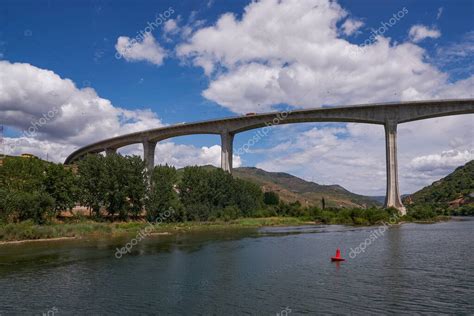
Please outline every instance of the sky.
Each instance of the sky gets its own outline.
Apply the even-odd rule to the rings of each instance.
[[[0,153],[12,154],[31,153],[50,161],[61,162],[75,149],[93,142],[119,135],[173,124],[285,109],[300,109],[382,102],[442,99],[473,98],[474,76],[474,0],[331,1],[327,0],[197,1],[108,1],[2,0],[0,4],[0,126],[3,126]],[[339,184],[356,193],[368,195],[384,195],[386,182],[384,132],[382,126],[366,124],[306,123],[276,126],[246,152],[239,151],[258,130],[237,134],[234,141],[234,166],[254,166],[270,171],[286,172],[320,184]],[[411,193],[448,174],[474,157],[474,115],[462,115],[400,124],[398,128],[398,152],[401,193]],[[173,138],[157,144],[155,162],[180,167],[189,165],[220,164],[220,138],[216,135],[198,135]],[[141,145],[132,145],[118,150],[123,154],[142,154]]]

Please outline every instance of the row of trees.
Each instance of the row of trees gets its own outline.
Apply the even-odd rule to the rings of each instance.
[[[28,219],[32,219],[39,223],[44,222],[46,218],[54,216],[59,214],[60,210],[70,208],[74,206],[74,199],[76,187],[74,175],[69,171],[65,169],[61,165],[49,164],[37,159],[33,159],[15,158],[11,157],[4,159],[2,168],[0,166],[0,219],[4,221],[10,219],[20,221]]]
[[[89,155],[78,163],[76,172],[59,164],[54,164],[35,159],[12,157],[5,158],[0,169],[0,222],[16,222],[30,219],[41,224],[78,205],[89,207],[91,218],[100,219],[125,219],[145,216],[150,220],[154,220],[166,211],[172,211],[168,221],[185,221],[194,220],[203,221],[219,219],[229,220],[241,217],[289,216],[303,217],[325,223],[358,224],[371,224],[385,220],[391,217],[396,210],[362,209],[321,209],[314,207],[303,207],[299,202],[287,203],[280,201],[278,194],[271,192],[263,193],[259,186],[250,182],[236,178],[220,169],[201,167],[187,167],[179,171],[170,166],[156,166],[149,177],[142,159],[137,156],[103,155]],[[440,214],[438,209],[412,206],[409,210],[409,215],[416,219],[430,218]],[[460,210],[458,215],[473,215],[474,211],[472,207]]]
[[[277,194],[265,195],[258,185],[235,178],[220,169],[211,169],[200,167],[188,167],[179,172],[172,166],[156,166],[149,179],[143,160],[139,156],[103,155],[89,155],[78,163],[77,173],[59,164],[48,163],[41,160],[12,157],[6,158],[0,168],[0,220],[5,222],[20,221],[31,219],[38,223],[42,223],[77,205],[87,206],[93,218],[135,218],[145,215],[150,221],[166,210],[173,210],[169,219],[173,221],[227,219],[249,216],[260,216],[267,207],[265,201],[272,207],[279,204]]]

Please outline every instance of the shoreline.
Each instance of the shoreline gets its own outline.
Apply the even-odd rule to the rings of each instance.
[[[64,241],[98,237],[113,238],[124,236],[133,236],[143,231],[148,223],[139,221],[121,222],[100,222],[86,221],[84,222],[62,223],[57,223],[45,225],[37,225],[30,223],[26,223],[8,224],[4,226],[0,226],[0,246],[21,244],[35,242]],[[166,236],[183,233],[215,231],[284,226],[327,225],[362,226],[371,227],[381,225],[381,223],[370,225],[328,224],[323,223],[295,217],[268,217],[264,218],[243,218],[230,221],[199,222],[162,223],[153,225],[153,232],[149,233],[149,236]],[[431,221],[401,221],[393,225],[400,226],[407,223],[426,224],[431,224],[451,220],[454,218],[436,218]]]
[[[30,239],[18,240],[4,241],[0,241],[0,246],[5,245],[18,244],[29,243],[40,242],[59,241],[68,240],[81,239],[77,237],[55,237],[53,238],[48,238]]]
[[[113,238],[124,236],[134,236],[143,231],[148,226],[147,222],[138,221],[122,222],[102,222],[84,221],[86,222],[66,223],[58,223],[43,225],[38,225],[30,223],[24,223],[8,224],[4,226],[0,226],[0,246],[4,245],[21,244],[31,242],[74,240],[88,238],[100,237]],[[147,235],[152,237],[192,232],[200,232],[264,227],[267,226],[294,226],[313,225],[317,223],[292,217],[270,217],[266,218],[246,218],[238,219],[227,222],[222,221],[208,222],[196,222],[162,223],[153,225],[153,231]]]

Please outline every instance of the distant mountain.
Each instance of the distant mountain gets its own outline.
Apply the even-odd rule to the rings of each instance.
[[[404,199],[404,204],[413,206],[428,204],[437,207],[443,207],[454,209],[467,204],[474,204],[474,159],[463,166],[459,167],[449,175],[437,181],[415,193],[408,196]]]
[[[385,196],[369,196],[370,199],[371,197],[371,199],[376,201],[381,204],[383,204],[385,201]]]
[[[359,207],[378,206],[382,204],[369,197],[355,194],[338,185],[322,185],[312,182],[306,181],[302,179],[283,172],[270,172],[253,167],[243,167],[233,169],[233,176],[251,181],[260,185],[264,191],[273,191],[279,194],[282,201],[289,202],[299,201],[303,205],[321,205],[321,199],[324,197],[327,206],[348,207]]]

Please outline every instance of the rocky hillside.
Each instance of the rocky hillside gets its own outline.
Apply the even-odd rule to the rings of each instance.
[[[437,181],[417,192],[411,195],[407,196],[404,200],[405,205],[410,206],[425,205],[429,205],[436,208],[445,208],[454,209],[468,205],[473,206],[474,202],[474,159],[463,166],[459,167],[449,175]]]
[[[278,172],[269,172],[253,167],[243,167],[233,169],[234,176],[257,183],[261,186],[264,191],[273,191],[279,194],[282,201],[289,202],[299,201],[303,205],[321,205],[321,199],[324,197],[327,206],[348,207],[360,207],[377,206],[381,204],[369,197],[355,194],[338,185],[321,185],[313,182],[309,182],[286,173]]]

